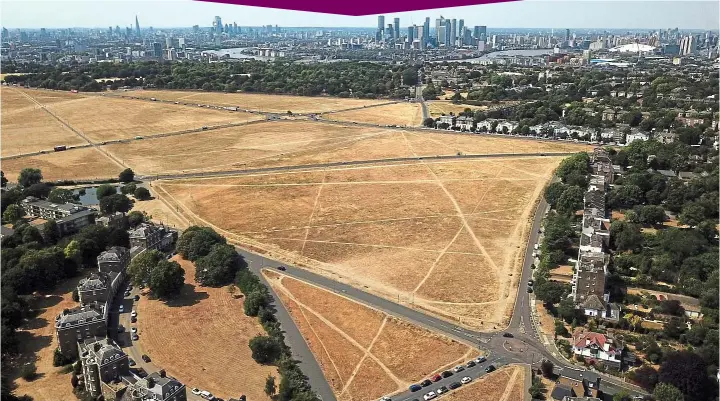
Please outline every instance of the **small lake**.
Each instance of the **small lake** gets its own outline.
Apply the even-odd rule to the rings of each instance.
[[[93,187],[84,187],[85,193],[80,196],[80,201],[81,205],[88,206],[98,205],[99,202],[96,196],[96,192],[97,186]],[[82,188],[78,188],[73,190],[73,194],[80,194],[80,189]],[[120,192],[120,185],[116,185],[116,189],[119,194]]]

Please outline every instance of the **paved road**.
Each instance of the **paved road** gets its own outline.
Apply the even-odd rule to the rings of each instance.
[[[138,180],[148,181],[207,177],[218,177],[234,175],[242,175],[273,172],[280,172],[300,170],[321,169],[332,167],[342,167],[388,163],[398,163],[423,160],[441,160],[479,159],[512,157],[541,157],[568,156],[574,153],[557,152],[555,153],[518,153],[496,154],[469,154],[437,156],[409,157],[348,161],[312,164],[287,166],[256,168],[227,170],[223,171],[201,172],[188,172],[173,174],[165,174],[137,176]]]

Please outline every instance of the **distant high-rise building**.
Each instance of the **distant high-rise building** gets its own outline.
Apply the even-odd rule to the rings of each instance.
[[[384,36],[385,23],[385,19],[384,15],[379,15],[378,18],[378,24],[376,34],[376,41],[379,42],[383,40]]]
[[[198,32],[199,34],[199,25],[195,25],[191,28],[193,29],[193,33],[197,34]]]
[[[166,37],[165,40],[165,45],[167,49],[169,49],[173,47],[173,39],[170,37]]]
[[[222,33],[223,27],[222,20],[220,16],[216,16],[214,17],[213,26],[213,30],[217,33]]]
[[[443,44],[444,44],[444,40],[440,39],[441,34],[441,30],[443,31],[442,35],[444,39],[444,32],[445,20],[441,15],[440,18],[436,19],[435,27],[436,29],[435,34],[436,40],[437,38],[438,45]]]
[[[428,39],[428,32],[425,28],[425,26],[418,26],[417,29],[416,38],[419,39],[419,43],[420,49],[424,50],[426,47]],[[429,23],[429,20],[426,19],[426,23]]]
[[[416,26],[409,26],[407,32],[407,42],[411,48],[413,42],[415,38],[415,33],[418,27]]]
[[[393,22],[394,28],[394,34],[393,36],[395,40],[401,39],[400,38],[400,18],[394,18],[394,24]]]
[[[378,25],[377,25],[379,30],[383,30],[385,26],[385,19],[384,15],[379,15],[378,18]]]
[[[464,30],[464,19],[459,19],[458,24],[458,35],[460,36],[461,40],[463,40]]]
[[[141,33],[139,23],[138,18],[136,15],[135,24],[135,32],[137,37],[139,38],[141,37]]]
[[[5,40],[9,35],[9,30],[8,32],[7,28],[3,27],[2,30],[2,39]]]
[[[680,44],[680,55],[690,55],[696,52],[695,51],[697,46],[697,42],[696,37],[692,35],[689,35],[682,38]]]
[[[179,48],[184,49],[186,45],[185,38],[178,38],[178,47],[181,47]]]
[[[429,39],[430,25],[430,18],[426,16],[425,21],[423,27],[423,35],[418,36],[421,38],[421,42],[424,42],[426,45]],[[423,47],[420,48],[424,48],[424,45]]]
[[[455,46],[456,44],[458,30],[457,27],[457,19],[452,19],[450,25],[451,29],[450,34],[450,46]]]
[[[385,29],[385,36],[387,37],[392,38],[394,33],[392,24],[387,24],[387,26]]]
[[[234,22],[233,25],[233,33],[234,35],[238,35],[240,33],[236,22]]]
[[[569,42],[570,38],[570,29],[566,29],[565,36],[565,42]]]
[[[108,31],[108,36],[112,37],[113,33],[113,29],[112,26],[109,26]]]
[[[437,29],[437,41],[438,46],[443,45],[446,43],[446,36],[447,32],[445,28],[447,26],[443,25],[440,25]]]
[[[447,20],[445,22],[445,38],[444,43],[446,47],[450,47],[452,44],[452,28],[451,21]]]
[[[469,45],[473,44],[472,37],[472,31],[468,28],[464,27],[463,31],[462,40],[462,44],[465,45]]]
[[[153,52],[153,56],[157,58],[162,58],[163,56],[163,52],[161,43],[157,42],[153,42],[152,45]]]

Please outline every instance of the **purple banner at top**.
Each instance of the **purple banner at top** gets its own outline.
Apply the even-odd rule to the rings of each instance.
[[[433,9],[516,1],[520,0],[445,0],[440,2],[436,0],[397,0],[393,1],[381,0],[347,1],[330,1],[324,0],[318,1],[274,0],[196,0],[208,2],[251,6],[280,9],[324,13],[351,16],[360,16],[378,14]]]

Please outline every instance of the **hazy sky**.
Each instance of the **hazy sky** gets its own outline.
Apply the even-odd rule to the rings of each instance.
[[[129,26],[138,15],[141,27],[188,27],[193,25],[210,26],[214,15],[221,16],[225,23],[236,23],[242,26],[255,26],[270,24],[282,26],[345,27],[376,27],[377,16],[353,17],[208,3],[189,0],[161,0],[139,1],[109,0],[0,0],[2,26],[9,28],[41,28]],[[585,0],[560,1],[544,0],[526,0],[518,2],[418,11],[385,15],[387,23],[389,18],[400,17],[402,27],[423,21],[426,16],[430,16],[433,26],[435,17],[442,15],[447,18],[464,18],[466,25],[485,25],[491,28],[531,28],[535,27],[558,28],[654,28],[719,29],[720,7],[718,1],[664,0],[632,1],[610,0],[601,1]]]

